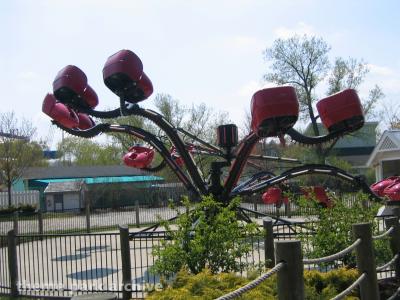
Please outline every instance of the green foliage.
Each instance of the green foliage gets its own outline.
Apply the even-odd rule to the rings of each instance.
[[[43,160],[43,155],[42,148],[40,144],[31,140],[35,133],[35,129],[29,121],[25,120],[18,120],[13,112],[7,113],[0,113],[0,130],[3,134],[0,135],[0,184],[4,184],[6,186],[9,193],[8,198],[8,205],[12,205],[11,185],[16,182],[27,168],[33,166],[40,165]]]
[[[215,200],[210,196],[205,196],[200,203],[196,204],[193,210],[188,214],[184,213],[180,214],[176,222],[176,228],[172,228],[170,224],[166,222],[161,222],[166,229],[170,238],[169,241],[162,241],[160,246],[153,249],[153,254],[157,258],[151,272],[168,277],[173,275],[183,268],[187,268],[191,272],[195,274],[201,272],[205,267],[209,268],[212,273],[236,271],[240,271],[247,267],[245,262],[240,262],[238,259],[249,253],[251,249],[251,244],[243,241],[246,236],[250,236],[255,234],[257,230],[256,224],[245,224],[237,220],[236,209],[240,203],[240,199],[236,198],[226,206]],[[190,204],[187,198],[183,200],[187,212],[190,208]]]
[[[4,207],[0,207],[0,215],[10,215],[13,213],[17,211],[23,213],[32,213],[36,211],[37,207],[37,205],[35,204],[19,204],[18,206],[14,206],[14,205]]]
[[[301,206],[313,207],[317,213],[319,220],[315,224],[315,228],[316,234],[311,238],[304,236],[301,237],[304,245],[304,254],[306,257],[313,258],[321,257],[333,254],[342,250],[354,242],[352,231],[352,225],[357,223],[372,222],[375,233],[378,225],[374,218],[380,205],[368,202],[368,196],[362,193],[358,193],[352,206],[347,205],[344,200],[338,198],[333,195],[329,195],[333,202],[333,207],[328,209],[323,208],[314,204],[318,203],[316,199],[311,200],[301,197],[298,204]],[[375,249],[377,262],[381,262],[388,261],[392,256],[390,251],[388,242],[384,240],[380,241],[375,241]],[[348,255],[343,258],[344,263],[349,266],[355,266],[355,259],[354,255]]]
[[[18,207],[21,212],[32,213],[30,212],[35,212],[37,208],[37,205],[35,204],[19,204],[19,207]]]
[[[179,300],[200,299],[204,300],[217,298],[224,295],[245,285],[252,279],[241,277],[233,273],[225,273],[213,274],[208,268],[195,275],[193,275],[184,268],[177,275],[173,283],[162,291],[153,292],[145,299],[172,300]],[[305,289],[305,299],[311,300],[322,299],[330,299],[349,286],[357,279],[358,275],[356,270],[339,269],[325,273],[314,271],[305,271],[304,275]],[[277,289],[276,274],[266,280],[255,288],[245,293],[237,299],[247,300],[268,299],[277,299]],[[358,299],[357,297],[349,296],[344,299]]]
[[[8,215],[14,213],[14,212],[19,210],[18,209],[16,206],[11,205],[11,206],[4,207],[0,207],[0,215]]]
[[[58,150],[64,157],[64,161],[69,164],[73,164],[81,166],[90,165],[110,165],[121,164],[122,152],[120,148],[112,144],[100,144],[91,140],[74,137],[70,137],[65,139],[58,144]]]

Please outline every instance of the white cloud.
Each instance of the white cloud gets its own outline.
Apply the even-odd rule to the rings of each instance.
[[[367,66],[369,69],[371,74],[382,76],[389,76],[394,75],[394,71],[390,68],[385,66],[381,66],[373,64],[367,64]]]
[[[393,78],[385,80],[381,83],[380,84],[382,88],[384,93],[399,93],[400,95],[400,78]]]
[[[241,97],[246,98],[244,99],[249,99],[256,91],[260,89],[260,83],[256,81],[251,81],[247,83],[240,87],[237,94]]]
[[[34,80],[38,78],[39,78],[38,74],[32,71],[23,71],[19,73],[17,77],[19,78],[17,79],[26,80]]]
[[[367,64],[370,71],[366,78],[366,79],[363,85],[366,91],[368,90],[376,84],[378,84],[382,89],[384,93],[389,95],[392,94],[400,94],[400,81],[399,70],[394,68],[381,65],[371,64]]]
[[[276,87],[277,85],[273,83],[269,82],[259,82],[254,80],[247,83],[240,87],[237,93],[237,95],[244,98],[245,99],[250,99],[254,93],[261,89],[273,87]]]
[[[274,30],[274,33],[277,38],[282,38],[284,39],[289,38],[297,34],[298,35],[305,35],[303,34],[310,35],[315,35],[317,34],[315,30],[312,26],[307,24],[303,22],[298,22],[295,27],[279,27]]]
[[[254,51],[254,50],[258,52],[265,48],[265,41],[262,41],[262,40],[255,37],[249,36],[232,36],[234,37],[227,38],[224,43],[224,44],[230,48],[231,48],[248,51],[246,50]]]

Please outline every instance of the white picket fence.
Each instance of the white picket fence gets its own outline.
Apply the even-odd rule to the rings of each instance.
[[[20,192],[12,192],[12,205],[26,204],[39,205],[39,198],[40,196],[39,191],[24,191]],[[0,207],[4,207],[8,206],[8,192],[0,192]]]

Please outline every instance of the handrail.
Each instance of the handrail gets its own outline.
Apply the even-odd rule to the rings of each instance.
[[[331,255],[323,257],[312,259],[303,259],[303,263],[306,264],[315,264],[327,262],[339,259],[340,258],[354,250],[356,246],[357,246],[361,243],[361,239],[359,238],[352,244],[346,248],[341,251]]]
[[[400,293],[400,286],[391,297],[390,295],[390,298],[386,299],[389,300],[393,300],[397,299],[397,297]]]
[[[347,288],[339,294],[329,300],[338,300],[343,298],[349,295],[355,287],[356,288],[366,277],[366,273],[364,273],[360,275],[357,280],[352,283],[354,284],[352,284]]]
[[[394,264],[399,257],[399,254],[396,254],[390,261],[383,265],[376,268],[376,271],[380,272],[381,271],[386,269],[390,266]]]
[[[394,231],[394,227],[392,225],[387,231],[379,235],[375,236],[372,237],[373,240],[378,240],[383,238],[389,235]]]
[[[238,297],[242,294],[256,287],[264,281],[279,271],[285,264],[284,262],[281,262],[276,265],[270,270],[266,273],[257,278],[244,286],[238,289],[220,297],[215,300],[227,300],[234,299]]]

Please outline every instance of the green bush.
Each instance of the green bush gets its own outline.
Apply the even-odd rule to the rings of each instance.
[[[10,205],[12,206],[5,207],[1,207],[0,210],[0,215],[10,215],[17,211],[23,213],[32,213],[36,211],[37,207],[35,204],[19,204],[18,206]]]
[[[176,222],[176,227],[172,228],[168,222],[161,222],[166,229],[169,239],[161,242],[160,246],[154,248],[153,255],[157,258],[151,271],[162,276],[167,277],[174,276],[181,268],[187,268],[191,273],[195,274],[201,272],[204,268],[208,268],[212,273],[237,271],[241,271],[247,267],[246,263],[238,259],[250,253],[252,247],[251,243],[244,241],[246,237],[254,235],[258,230],[256,224],[249,224],[238,221],[236,214],[237,208],[241,202],[239,198],[234,199],[226,206],[219,202],[214,200],[211,196],[203,197],[201,202],[195,205],[194,209],[188,214],[186,213],[180,214]],[[182,201],[189,212],[190,204],[187,198]]]
[[[358,223],[371,222],[375,233],[377,228],[377,223],[374,218],[380,205],[376,203],[368,203],[368,196],[362,193],[358,193],[352,207],[350,207],[342,200],[333,195],[329,195],[333,202],[333,207],[328,209],[316,205],[317,199],[311,199],[300,198],[298,204],[302,206],[306,206],[315,208],[319,219],[315,224],[315,235],[310,238],[309,236],[301,236],[303,247],[305,257],[312,258],[327,256],[339,252],[353,243],[354,239],[352,232],[352,225]],[[383,240],[374,241],[376,260],[378,264],[390,260],[392,256],[387,238]],[[351,267],[355,267],[355,256],[350,254],[343,258],[344,264]]]
[[[37,205],[33,204],[19,204],[19,208],[18,206],[19,211],[28,213],[35,212],[37,208]]]
[[[6,215],[14,213],[16,211],[18,211],[18,208],[12,205],[11,206],[5,207],[1,207],[0,210],[0,215]]]
[[[217,298],[241,287],[248,283],[252,279],[241,277],[233,273],[228,273],[212,274],[211,270],[206,269],[195,275],[193,275],[185,269],[178,272],[176,278],[172,284],[163,290],[151,292],[146,299],[153,300],[181,300],[200,299],[205,300]],[[321,299],[330,299],[348,287],[358,278],[358,274],[356,270],[339,269],[325,273],[314,271],[305,271],[304,275],[305,289],[305,299],[312,300]],[[277,289],[276,274],[266,280],[257,287],[243,294],[239,299],[246,300],[269,299],[277,299]],[[353,295],[344,299],[359,299]]]

